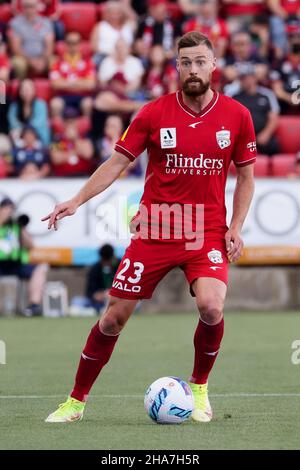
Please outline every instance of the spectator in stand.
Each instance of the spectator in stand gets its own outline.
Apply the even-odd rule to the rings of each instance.
[[[271,41],[274,51],[276,59],[282,59],[288,52],[288,34],[300,32],[300,0],[267,0],[267,4],[269,9],[272,14],[270,18],[270,23]]]
[[[174,66],[167,58],[164,49],[159,44],[151,47],[149,55],[149,65],[145,76],[144,83],[146,98],[151,100],[159,97],[167,93],[171,93],[176,91],[178,87],[178,72]]]
[[[104,130],[104,134],[102,138],[98,142],[99,153],[100,159],[99,164],[100,164],[109,159],[114,149],[115,144],[121,136],[124,130],[124,125],[123,121],[119,115],[109,115],[105,121]],[[140,176],[142,172],[140,161],[137,159],[130,164],[126,171],[121,174],[121,177],[130,176]]]
[[[50,172],[49,158],[40,141],[34,128],[29,126],[24,128],[21,134],[21,138],[13,150],[13,163],[15,176],[17,176],[24,180],[36,180],[48,176]]]
[[[121,39],[130,46],[133,44],[135,32],[137,25],[136,15],[130,6],[115,0],[108,0],[103,7],[103,15],[101,20],[95,27],[92,33],[91,40],[91,46],[94,53],[94,60],[97,66],[99,66],[104,57],[113,53],[115,49],[117,41]]]
[[[92,265],[87,275],[86,292],[86,296],[88,300],[87,306],[91,306],[95,308],[98,314],[106,304],[109,298],[109,291],[120,261],[120,260],[116,258],[113,247],[109,244],[104,244],[99,251],[100,260],[96,264]]]
[[[99,145],[98,143],[99,148],[100,164],[107,160],[111,157],[115,145],[117,141],[118,141],[124,130],[124,125],[121,116],[114,114],[108,116],[105,122],[104,129],[104,133],[103,137],[99,141]]]
[[[44,147],[48,146],[50,142],[50,133],[48,117],[48,109],[45,101],[36,97],[35,86],[33,80],[26,79],[20,83],[16,99],[9,105],[8,116],[9,128],[12,139],[15,141],[20,138],[21,133],[24,127],[29,125],[33,127],[37,133]]]
[[[99,93],[95,99],[91,116],[92,127],[91,134],[93,142],[97,142],[99,136],[103,136],[105,122],[108,116],[113,113],[120,114],[125,123],[129,123],[131,115],[142,107],[146,101],[129,99],[126,95],[127,82],[122,74],[116,73],[108,83],[108,86]]]
[[[52,145],[50,151],[50,157],[54,175],[57,176],[70,177],[89,176],[93,171],[95,167],[93,158],[94,152],[90,139],[81,137],[80,138],[75,119],[68,119],[65,124],[65,129],[64,134],[59,138],[57,142]]]
[[[226,20],[230,33],[232,34],[242,29],[248,29],[257,16],[263,15],[266,9],[265,0],[222,0],[222,15]]]
[[[116,44],[114,53],[106,57],[102,62],[100,66],[98,75],[100,84],[102,86],[106,86],[111,79],[117,74],[121,74],[126,82],[125,95],[134,99],[137,95],[138,90],[141,84],[142,78],[144,74],[144,69],[140,59],[130,54],[130,49],[127,43],[119,38]]]
[[[289,52],[286,57],[275,66],[270,75],[272,84],[272,88],[276,95],[279,101],[282,113],[287,114],[300,114],[300,98],[299,94],[300,72],[300,33],[289,36]]]
[[[52,21],[54,29],[55,35],[56,40],[62,40],[64,36],[64,27],[63,23],[59,20],[60,12],[60,0],[38,0],[38,13],[42,16],[46,17]],[[12,0],[12,9],[14,14],[18,14],[23,13],[22,6],[22,0]]]
[[[227,49],[229,37],[226,22],[220,18],[218,16],[219,5],[217,0],[200,0],[196,12],[196,16],[186,22],[183,27],[183,32],[186,33],[192,31],[197,31],[207,36],[214,46],[216,58],[223,58]]]
[[[239,77],[240,72],[245,66],[254,65],[256,75],[260,83],[264,83],[267,77],[268,67],[266,60],[260,57],[253,49],[250,33],[244,32],[238,32],[233,35],[231,39],[231,48],[232,54],[225,59],[225,66],[223,70],[223,74],[226,81],[231,84],[230,90],[234,89],[234,92],[228,91],[229,87],[225,88],[227,94],[233,94],[238,93],[240,88]]]
[[[240,75],[241,91],[232,97],[248,108],[251,114],[255,129],[258,153],[262,154],[266,154],[270,156],[279,152],[279,149],[277,141],[275,137],[275,133],[278,123],[278,118],[280,110],[277,100],[273,92],[266,88],[258,86],[258,82],[255,73],[255,69],[253,66],[249,66],[248,70],[245,69]]]
[[[169,18],[168,9],[168,4],[167,0],[149,0],[147,5],[149,5],[147,18],[142,19],[139,25],[136,37],[135,45],[135,49],[139,57],[146,63],[148,59],[151,48],[154,45],[161,45],[166,52],[168,58],[173,59],[175,54],[174,49],[176,38],[181,35],[181,29],[180,25]]]
[[[81,112],[86,115],[89,115],[92,104],[92,99],[91,97],[96,86],[96,77],[94,64],[90,58],[83,57],[80,50],[80,44],[81,38],[79,33],[75,32],[69,32],[65,37],[66,49],[64,55],[54,62],[51,68],[50,77],[51,85],[56,95],[50,102],[50,108],[53,117],[60,117],[63,115],[65,108],[73,108],[77,113]]]
[[[268,60],[271,54],[270,45],[269,21],[269,17],[267,13],[265,13],[254,18],[249,27],[249,31],[251,35],[253,44],[254,44],[254,49],[258,52],[259,56]]]
[[[9,37],[10,47],[13,55],[12,60],[13,69],[15,74],[18,78],[23,79],[29,73],[39,76],[44,75],[48,69],[50,59],[53,54],[54,40],[53,27],[49,19],[39,15],[38,10],[38,0],[22,0],[22,9],[23,13],[17,16],[11,20],[10,25]]]

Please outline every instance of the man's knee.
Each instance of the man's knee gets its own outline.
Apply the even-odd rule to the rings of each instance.
[[[100,330],[105,334],[112,335],[116,335],[120,333],[124,327],[134,308],[134,306],[130,303],[127,304],[122,301],[118,301],[115,303],[110,303],[106,312],[103,316],[99,322]]]
[[[217,295],[212,296],[208,296],[201,299],[197,300],[197,305],[201,318],[204,322],[212,325],[217,324],[222,320],[223,315],[224,299]]]

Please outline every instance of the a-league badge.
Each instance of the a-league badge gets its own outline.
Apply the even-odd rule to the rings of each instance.
[[[177,144],[176,133],[176,128],[161,128],[160,131],[160,136],[161,148],[175,148]]]
[[[216,139],[219,146],[222,149],[229,147],[231,143],[230,138],[230,131],[228,130],[224,130],[216,132]]]

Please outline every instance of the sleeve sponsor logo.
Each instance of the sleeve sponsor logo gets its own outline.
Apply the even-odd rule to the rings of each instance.
[[[256,149],[256,143],[255,141],[253,142],[249,142],[247,145],[247,149],[251,150],[250,151],[250,152],[254,152]]]

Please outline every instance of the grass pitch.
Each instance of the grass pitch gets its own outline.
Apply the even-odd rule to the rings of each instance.
[[[300,365],[293,365],[291,360],[293,340],[300,339],[300,322],[299,313],[272,313],[227,313],[225,317],[225,335],[222,349],[210,379],[210,394],[215,420],[207,424],[197,424],[190,421],[179,426],[156,425],[146,416],[143,406],[143,395],[148,385],[157,378],[167,375],[176,375],[187,379],[192,369],[193,355],[192,337],[197,321],[196,314],[135,315],[130,321],[122,335],[111,360],[93,389],[83,421],[64,425],[44,423],[44,418],[62,402],[72,387],[74,375],[81,350],[91,326],[95,323],[95,319],[0,319],[0,339],[5,341],[7,349],[7,364],[0,367],[0,449],[157,449],[180,450],[223,449],[300,449]]]

